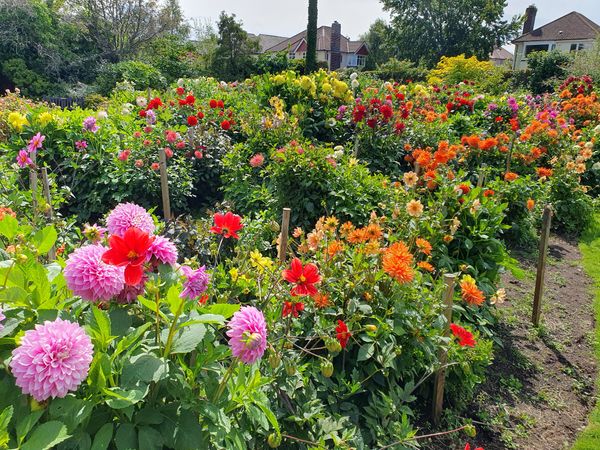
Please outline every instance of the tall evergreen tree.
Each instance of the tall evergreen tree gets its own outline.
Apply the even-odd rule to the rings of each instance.
[[[309,0],[308,9],[307,45],[306,60],[306,68],[307,72],[314,72],[317,68],[317,32],[318,10],[318,0]]]

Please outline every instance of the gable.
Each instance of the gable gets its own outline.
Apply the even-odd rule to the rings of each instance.
[[[515,39],[513,43],[540,41],[586,40],[595,39],[600,32],[600,26],[578,12],[572,12],[568,14]]]

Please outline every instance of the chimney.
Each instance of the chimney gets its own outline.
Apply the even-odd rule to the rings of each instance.
[[[336,20],[331,27],[331,43],[330,66],[330,70],[336,70],[340,68],[342,60],[341,49],[341,25]]]
[[[535,20],[537,12],[537,8],[535,5],[531,5],[526,9],[525,16],[525,20],[523,28],[523,34],[526,34],[531,32],[534,28],[535,24]]]

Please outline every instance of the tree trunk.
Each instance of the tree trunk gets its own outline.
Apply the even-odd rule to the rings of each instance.
[[[316,71],[317,67],[317,31],[318,9],[318,0],[309,0],[308,13],[307,41],[306,64],[306,72],[308,73]]]

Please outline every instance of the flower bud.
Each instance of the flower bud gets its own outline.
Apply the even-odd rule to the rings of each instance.
[[[280,435],[276,433],[273,433],[268,436],[267,442],[270,448],[276,448],[280,446],[282,440]]]
[[[323,360],[321,363],[321,372],[324,377],[329,378],[332,376],[334,368],[332,362],[328,360]]]

